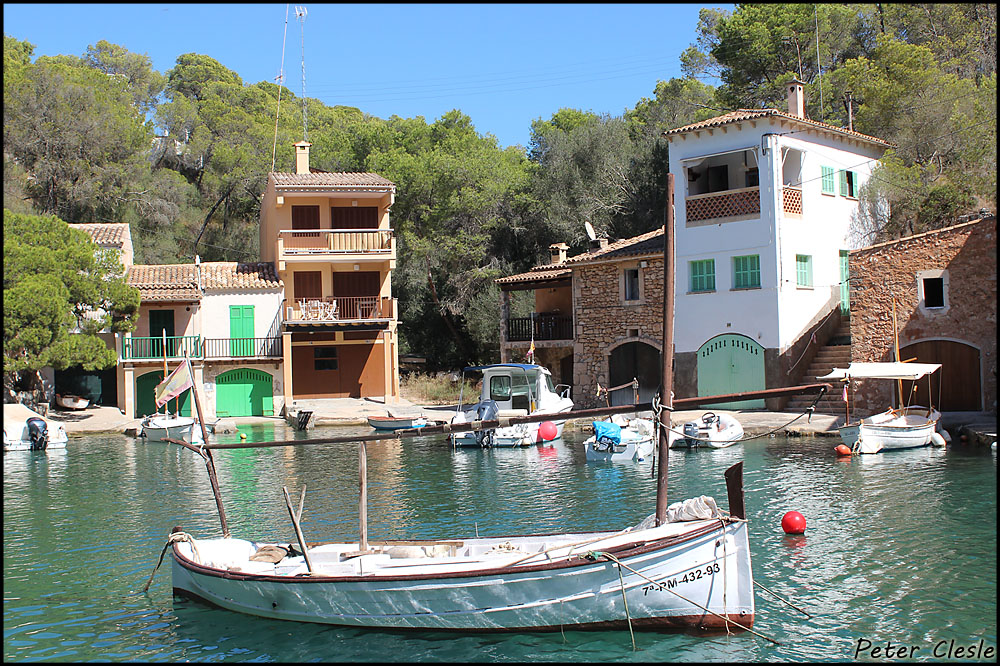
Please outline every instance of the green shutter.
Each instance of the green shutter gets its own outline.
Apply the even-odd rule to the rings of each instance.
[[[838,171],[839,177],[839,194],[842,196],[848,196],[848,189],[847,172],[843,170]]]
[[[841,302],[840,307],[842,315],[847,316],[849,313],[850,304],[849,295],[849,259],[847,250],[840,250],[840,272]]]
[[[254,305],[230,305],[230,336],[231,356],[252,356],[254,344]]]
[[[807,255],[796,255],[796,268],[797,286],[808,287],[812,287],[812,277],[811,256]]]
[[[707,292],[715,290],[715,282],[714,259],[694,261],[689,263],[691,280],[690,291],[695,292]]]
[[[834,195],[836,194],[835,189],[834,168],[826,166],[821,166],[822,182],[822,193]]]
[[[734,289],[755,288],[760,288],[760,268],[759,255],[734,256]]]

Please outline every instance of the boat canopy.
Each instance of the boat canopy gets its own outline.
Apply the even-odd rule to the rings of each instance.
[[[501,364],[494,364],[479,366],[464,367],[463,371],[482,371],[494,368],[519,368],[523,370],[536,370],[541,368],[541,366],[534,364],[503,363]]]
[[[878,362],[880,363],[851,363],[847,369],[835,368],[827,375],[816,378],[820,380],[829,379],[837,380],[874,378],[881,379],[896,379],[915,380],[940,369],[942,364],[928,363]]]

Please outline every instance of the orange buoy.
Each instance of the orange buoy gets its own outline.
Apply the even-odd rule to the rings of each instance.
[[[788,511],[783,517],[781,523],[781,527],[786,534],[803,534],[806,528],[806,521],[803,515],[796,511]]]
[[[851,449],[843,444],[841,444],[834,448],[838,454],[843,456],[847,456],[851,455]]]

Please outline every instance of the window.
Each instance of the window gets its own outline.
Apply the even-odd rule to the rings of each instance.
[[[755,187],[759,186],[759,171],[757,167],[753,167],[747,169],[745,176],[745,187]]]
[[[490,380],[490,399],[496,401],[506,401],[511,399],[511,380],[509,376],[493,376]]]
[[[309,229],[319,229],[320,225],[319,206],[292,206],[292,230]],[[318,233],[314,234],[299,234],[296,236],[300,238],[309,237],[319,237]]]
[[[689,263],[690,269],[690,292],[710,292],[715,291],[715,280],[714,259],[694,261]]]
[[[338,370],[337,347],[314,347],[314,369],[318,371],[327,370]]]
[[[826,166],[821,166],[822,186],[822,194],[835,195],[835,189],[834,168]]]
[[[839,172],[840,174],[840,195],[846,197],[853,198],[857,198],[858,182],[857,173],[852,171],[843,170]]]
[[[728,165],[709,166],[707,170],[708,178],[708,193],[724,191],[729,189],[728,174]]]
[[[809,255],[796,255],[796,272],[797,286],[802,287],[813,287],[812,264],[812,257]]]
[[[733,257],[733,274],[734,278],[733,289],[739,289],[760,288],[760,266],[759,255],[749,255],[747,256],[739,256]]]
[[[940,308],[944,307],[944,282],[942,277],[928,278],[923,279],[924,308]]]
[[[638,301],[640,297],[639,290],[639,269],[624,269],[624,301]]]

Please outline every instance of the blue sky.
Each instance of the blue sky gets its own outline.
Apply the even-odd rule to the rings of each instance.
[[[429,123],[455,107],[469,116],[479,133],[495,135],[501,146],[528,144],[531,122],[567,107],[619,116],[643,97],[651,97],[657,80],[680,75],[679,55],[694,42],[699,9],[706,6],[732,9],[732,5],[656,4],[302,4],[307,10],[304,24],[295,18],[295,4],[3,4],[4,34],[35,44],[35,55],[82,55],[88,46],[104,39],[150,57],[155,69],[165,73],[182,53],[207,54],[240,75],[245,83],[276,79],[282,64],[282,43],[287,24],[284,53],[285,84],[298,96],[302,90],[302,49],[304,29],[306,96],[333,104],[351,105],[380,118],[423,116]]]

